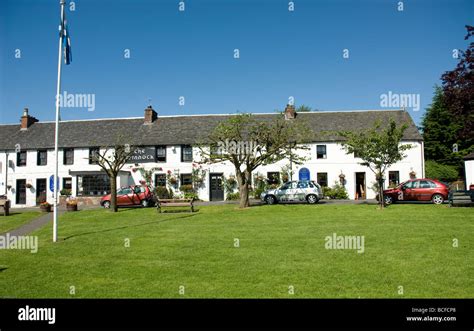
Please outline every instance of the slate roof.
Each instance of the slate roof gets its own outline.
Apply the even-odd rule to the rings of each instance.
[[[60,123],[59,147],[86,147],[112,145],[117,141],[117,136],[129,134],[131,138],[129,143],[136,146],[194,144],[199,141],[205,141],[206,137],[218,123],[225,120],[234,115],[194,115],[190,116],[160,116],[151,124],[145,125],[143,118],[134,118],[64,121]],[[417,128],[409,114],[403,110],[383,110],[379,111],[359,111],[321,112],[298,113],[296,120],[306,122],[314,131],[313,142],[323,142],[336,141],[340,138],[334,133],[341,130],[357,130],[371,127],[376,119],[380,119],[384,123],[388,123],[389,118],[393,118],[399,123],[405,123],[409,126],[404,135],[404,140],[423,140]],[[36,122],[26,130],[20,130],[20,124],[0,125],[0,150],[14,149],[16,144],[20,144],[22,149],[33,149],[54,148],[54,122]],[[258,119],[267,122],[279,114],[253,114]],[[328,131],[335,132],[328,135]]]

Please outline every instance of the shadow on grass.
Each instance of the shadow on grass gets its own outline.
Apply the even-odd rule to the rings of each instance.
[[[181,217],[177,217],[166,219],[155,221],[150,222],[124,226],[106,229],[102,230],[86,232],[80,233],[65,237],[61,240],[65,241],[72,238],[93,234],[108,232],[129,228],[131,228],[152,224],[156,224],[174,220],[183,219],[195,216],[197,214],[187,214],[189,215],[184,215]]]
[[[0,214],[0,218],[4,217],[7,218],[14,215],[19,215],[23,213],[19,212],[11,212],[10,210],[9,215],[10,216],[5,216],[2,211]]]

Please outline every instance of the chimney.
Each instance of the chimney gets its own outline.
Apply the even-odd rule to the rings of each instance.
[[[284,111],[285,119],[288,120],[293,119],[295,118],[297,114],[296,113],[295,106],[293,105],[287,104],[287,105]]]
[[[157,112],[153,109],[151,105],[145,109],[144,120],[144,124],[151,124],[156,120],[158,116]]]
[[[28,108],[24,108],[23,114],[21,118],[21,130],[27,130],[33,123],[38,122],[38,121],[39,120],[34,117],[29,115],[28,112]]]

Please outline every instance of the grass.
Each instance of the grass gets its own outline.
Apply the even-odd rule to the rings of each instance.
[[[279,205],[254,207],[239,211],[234,205],[202,206],[198,213],[171,213],[157,214],[154,209],[122,209],[115,214],[105,210],[91,210],[64,214],[60,220],[59,233],[60,241],[54,245],[51,241],[51,226],[45,227],[35,232],[39,237],[39,251],[35,255],[26,250],[0,250],[0,297],[43,298],[69,297],[92,298],[171,298],[176,297],[225,298],[424,298],[474,298],[474,214],[471,209],[429,205],[394,205],[381,212],[371,205]],[[352,250],[325,250],[325,237],[334,233],[341,235],[365,235],[365,253],[359,254]],[[294,286],[294,296],[288,293],[289,286]],[[179,295],[179,286],[184,286],[185,294]],[[453,247],[453,238],[458,240],[458,247]],[[403,286],[403,295],[398,294],[399,286]],[[71,285],[75,290],[75,295],[70,295]],[[233,246],[237,237],[240,247]]]
[[[0,218],[0,234],[17,228],[23,225],[28,223],[41,215],[41,212],[14,212],[10,210],[10,216],[3,216],[3,209]]]

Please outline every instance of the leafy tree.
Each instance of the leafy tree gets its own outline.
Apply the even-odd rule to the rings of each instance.
[[[123,143],[123,137],[118,137],[113,146],[107,146],[101,147],[97,153],[92,154],[88,159],[100,166],[105,172],[109,178],[110,182],[111,200],[111,205],[110,210],[114,212],[118,212],[117,201],[117,178],[120,171],[134,152],[135,148],[127,144]]]
[[[427,160],[425,164],[425,169],[426,177],[435,179],[446,182],[452,182],[458,180],[458,169],[454,166],[441,164],[435,161]]]
[[[218,163],[228,161],[234,165],[239,192],[240,202],[240,208],[249,207],[249,189],[253,171],[261,165],[272,164],[284,159],[292,158],[295,163],[302,162],[305,158],[294,153],[296,146],[309,139],[310,131],[304,124],[296,119],[290,120],[285,120],[283,115],[275,115],[274,119],[268,121],[260,120],[250,114],[238,114],[218,124],[209,136],[207,141],[199,145],[201,159],[200,163]],[[302,150],[309,148],[303,145],[297,147]]]
[[[376,121],[373,127],[365,130],[357,131],[342,131],[338,134],[345,140],[341,143],[347,154],[353,153],[363,160],[360,164],[366,166],[375,174],[379,189],[378,192],[380,208],[384,208],[383,189],[384,176],[386,169],[395,163],[401,160],[406,156],[403,152],[413,147],[408,144],[399,144],[407,127],[406,123],[399,128],[392,118],[386,127],[381,127],[381,121]]]
[[[457,133],[460,129],[459,124],[455,123],[453,117],[445,103],[443,91],[441,87],[436,86],[432,104],[427,109],[422,120],[422,126],[425,154],[425,158],[428,160],[434,160],[443,163],[454,164],[456,163],[453,148],[458,141],[457,137]]]
[[[442,84],[444,95],[444,100],[447,107],[452,116],[453,122],[457,124],[458,128],[456,135],[458,147],[461,152],[461,156],[466,155],[474,149],[474,55],[474,42],[471,41],[466,51],[459,51],[460,55],[460,60],[455,69],[442,75]],[[467,34],[464,39],[469,41],[469,38],[474,36],[474,27],[466,24]]]
[[[311,112],[312,110],[312,108],[303,104],[304,105],[299,106],[296,110],[297,114],[299,112]]]

